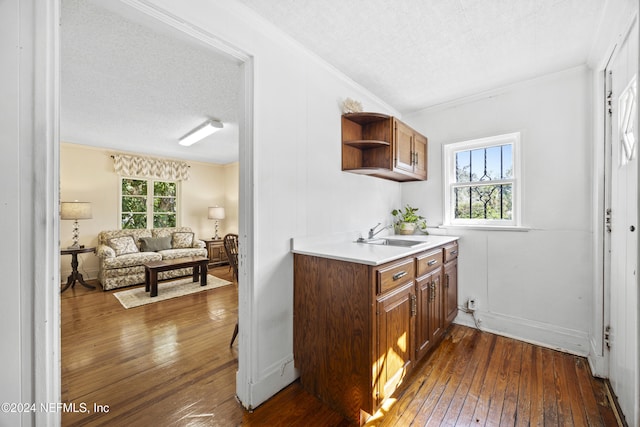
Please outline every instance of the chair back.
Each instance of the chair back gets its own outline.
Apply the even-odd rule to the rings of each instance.
[[[238,281],[238,235],[230,233],[224,236],[223,241],[224,246],[226,254],[233,271],[234,278]]]

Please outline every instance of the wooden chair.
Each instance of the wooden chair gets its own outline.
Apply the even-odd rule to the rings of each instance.
[[[238,235],[230,233],[224,236],[223,241],[224,246],[227,256],[229,263],[233,270],[233,275],[236,281],[238,281]],[[230,345],[232,347],[238,333],[238,321],[236,323]]]

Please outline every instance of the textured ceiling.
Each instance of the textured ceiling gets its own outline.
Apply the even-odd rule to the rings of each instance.
[[[399,110],[408,112],[537,76],[586,63],[605,2],[600,0],[309,0],[238,0],[356,81]]]
[[[534,77],[586,63],[600,20],[605,0],[236,0],[275,26],[400,111],[409,112]],[[119,1],[81,0],[62,0],[61,23],[61,137],[63,141],[155,155],[224,164],[238,159],[238,99],[240,80],[240,63],[178,32],[131,11]],[[225,129],[190,147],[179,146],[176,140],[208,118],[224,121]]]
[[[108,2],[85,0],[62,0],[61,16],[61,141],[103,147],[115,150],[144,153],[159,156],[225,164],[238,160],[238,110],[240,81],[240,65],[237,61],[177,32],[172,33],[142,16],[103,8]],[[209,118],[220,120],[225,126],[223,130],[189,147],[183,147],[178,144],[179,138]]]

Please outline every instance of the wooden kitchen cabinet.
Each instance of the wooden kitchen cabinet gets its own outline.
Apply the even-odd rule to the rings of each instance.
[[[458,299],[458,281],[457,277],[458,265],[458,245],[456,241],[452,244],[445,246],[444,251],[445,260],[444,269],[444,328],[448,327],[453,321],[457,315],[458,311],[457,301]]]
[[[377,323],[376,346],[376,354],[374,362],[375,370],[374,378],[378,379],[375,385],[376,405],[392,394],[410,369],[414,358],[414,330],[416,311],[417,310],[414,279],[415,275],[414,258],[409,257],[374,270],[376,277],[376,285],[378,292],[376,299],[376,319]]]
[[[454,317],[457,312],[457,302],[445,300],[455,294],[445,291],[445,248],[441,246],[378,266],[372,266],[310,255],[294,254],[294,363],[299,372],[302,387],[351,420],[361,423],[378,409],[385,399],[390,397],[411,372],[414,365],[441,341],[446,327],[445,311]],[[452,273],[455,260],[449,258],[449,288],[458,284]]]
[[[427,179],[427,168],[428,142],[427,138],[392,116],[378,113],[350,113],[342,116],[342,170],[354,173],[374,176],[397,181],[415,181]]]
[[[414,341],[414,322],[416,306],[414,281],[411,281],[402,286],[377,298],[377,340],[376,352],[378,356],[377,377],[379,378],[376,399],[377,404],[392,394],[410,369],[413,361]]]
[[[393,119],[394,133],[394,142],[393,146],[394,152],[394,171],[399,172],[405,172],[413,176],[419,177],[425,181],[427,177],[427,138],[418,133],[401,121]]]

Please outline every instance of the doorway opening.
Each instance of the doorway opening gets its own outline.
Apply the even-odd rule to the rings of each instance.
[[[246,261],[250,256],[253,247],[252,232],[253,195],[251,186],[253,169],[252,146],[252,113],[251,108],[253,95],[252,91],[253,65],[251,57],[202,30],[189,25],[143,2],[135,0],[125,0],[109,7],[119,12],[158,28],[170,29],[176,37],[189,38],[207,46],[239,64],[240,81],[236,89],[238,93],[238,109],[237,128],[239,173],[238,196],[238,222],[237,227],[240,243],[238,282],[242,284],[239,288],[239,303],[238,314],[240,326],[240,334],[236,344],[238,351],[238,385],[250,352],[250,343],[248,339],[251,325],[243,320],[248,310],[247,304],[251,303],[252,265]],[[54,304],[60,304],[59,298]],[[60,120],[64,124],[64,117]],[[56,318],[51,321],[57,322]]]

